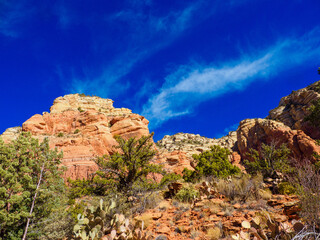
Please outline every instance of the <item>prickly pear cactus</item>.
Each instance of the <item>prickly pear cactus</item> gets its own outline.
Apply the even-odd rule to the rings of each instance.
[[[104,234],[108,227],[110,228],[110,223],[113,218],[114,212],[116,205],[113,199],[108,205],[104,204],[101,198],[99,207],[95,209],[91,206],[92,207],[87,208],[83,214],[78,214],[77,219],[77,224],[74,226],[73,231],[77,239],[86,240],[97,240],[101,238]]]
[[[242,226],[244,230],[237,234],[232,236],[232,239],[237,240],[248,240],[252,239],[263,240],[273,239],[286,240],[292,239],[295,234],[303,228],[303,223],[297,222],[293,227],[293,229],[288,228],[284,223],[277,222],[273,216],[269,213],[265,211],[261,211],[252,218],[251,222],[245,221],[242,222]]]
[[[143,230],[143,221],[141,229],[137,228],[134,227],[128,218],[127,218],[122,214],[115,214],[113,219],[112,220],[112,228],[111,232],[107,235],[108,239],[109,240],[148,240],[152,239],[151,235],[149,235],[145,232]]]

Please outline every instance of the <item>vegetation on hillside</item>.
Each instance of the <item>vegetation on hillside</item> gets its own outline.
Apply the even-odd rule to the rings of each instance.
[[[194,171],[188,169],[184,169],[183,174],[183,179],[188,182],[194,182],[199,181],[201,177],[207,177],[211,176],[214,177],[226,177],[240,172],[239,168],[231,164],[228,158],[230,151],[217,145],[213,145],[211,149],[202,153],[198,155],[194,154],[193,157],[197,164]]]
[[[119,136],[115,137],[119,145],[115,147],[120,150],[110,156],[105,156],[97,158],[96,161],[99,167],[99,177],[106,180],[112,186],[116,187],[117,191],[127,193],[131,192],[136,189],[143,188],[147,189],[152,187],[156,183],[152,178],[152,174],[157,173],[163,173],[162,166],[151,163],[152,158],[156,155],[152,141],[151,141],[153,134],[148,136],[144,136],[139,139],[131,138],[126,140]]]
[[[120,137],[116,137],[118,144],[115,153],[109,156],[103,156],[96,159],[99,169],[89,180],[71,180],[66,192],[59,167],[62,153],[50,150],[47,139],[41,143],[31,137],[30,133],[22,133],[18,139],[7,144],[0,140],[0,180],[3,184],[0,188],[0,239],[21,239],[27,222],[30,216],[30,227],[28,233],[28,239],[60,239],[64,237],[68,239],[99,239],[104,235],[117,238],[121,231],[130,239],[145,239],[148,235],[141,227],[132,223],[129,217],[135,214],[144,212],[147,208],[153,208],[163,199],[164,193],[162,187],[173,181],[178,187],[171,196],[173,204],[188,204],[192,206],[202,206],[195,204],[205,198],[212,211],[222,211],[230,217],[235,210],[231,205],[238,203],[249,205],[253,203],[258,204],[261,209],[268,209],[266,201],[272,198],[272,194],[264,180],[271,178],[283,178],[299,195],[301,206],[301,216],[308,225],[314,225],[319,227],[320,201],[320,174],[318,166],[310,162],[296,163],[289,161],[290,152],[286,146],[273,144],[269,145],[263,144],[260,149],[250,151],[249,158],[245,163],[248,174],[241,173],[239,168],[232,165],[228,159],[230,152],[226,149],[215,145],[208,151],[193,156],[196,165],[194,171],[185,169],[183,173],[183,181],[179,175],[166,173],[161,166],[151,163],[156,153],[152,140],[152,135],[142,137],[138,139],[132,138],[126,140]],[[273,236],[274,232],[270,233],[270,229],[280,227],[273,218],[272,226],[253,225],[269,236]],[[210,199],[215,198],[225,199],[220,206],[210,206]],[[221,228],[216,226],[218,238],[229,234]],[[261,211],[260,220],[267,219],[272,219],[272,215],[264,217],[265,212]],[[163,176],[160,182],[154,180],[155,173]],[[33,199],[35,199],[34,211],[30,214]],[[278,233],[288,237],[287,233],[282,230]],[[213,230],[206,233],[211,236]],[[70,198],[68,204],[66,195]],[[183,212],[188,208],[183,207]],[[204,179],[208,181],[198,182]],[[191,237],[196,233],[190,233]],[[34,198],[36,192],[38,197]]]
[[[290,150],[287,148],[286,144],[282,144],[278,147],[274,142],[269,145],[263,143],[259,150],[254,149],[250,149],[248,156],[249,160],[245,160],[244,163],[246,167],[247,172],[254,175],[258,173],[262,174],[264,178],[276,178],[281,173],[287,173],[292,171],[289,161]]]
[[[17,139],[8,144],[4,143],[0,138],[0,224],[0,239],[21,239],[27,225],[31,222],[37,222],[51,214],[61,204],[59,195],[65,191],[64,184],[59,166],[63,154],[49,149],[48,139],[46,139],[40,144],[37,139],[32,138],[30,133],[22,133]]]
[[[309,114],[305,117],[304,121],[310,122],[312,125],[318,128],[320,128],[320,100],[316,100],[318,101],[314,101],[310,107],[309,106],[309,110],[308,108]],[[319,90],[319,84],[317,84],[316,89]],[[320,75],[320,68],[318,68],[318,72]]]

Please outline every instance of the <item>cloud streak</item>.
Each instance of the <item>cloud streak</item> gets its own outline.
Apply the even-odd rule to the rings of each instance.
[[[228,92],[232,92],[246,88],[252,82],[263,79],[268,79],[271,75],[276,74],[284,70],[295,67],[300,64],[320,57],[320,40],[319,27],[299,38],[292,38],[282,40],[266,50],[262,51],[257,55],[249,57],[247,56],[237,60],[218,64],[214,63],[205,66],[193,64],[189,65],[181,66],[174,72],[166,77],[163,85],[159,92],[153,95],[143,107],[142,113],[151,123],[151,128],[156,128],[166,121],[175,117],[189,114],[201,103],[210,99],[218,97]]]
[[[123,77],[130,73],[137,63],[145,59],[168,45],[187,28],[192,26],[191,21],[195,16],[196,11],[202,6],[198,3],[189,5],[183,9],[172,11],[163,16],[156,16],[150,13],[145,13],[142,8],[130,10],[121,11],[109,17],[108,21],[114,25],[125,22],[128,26],[127,30],[130,34],[126,35],[128,44],[122,50],[112,62],[106,65],[98,76],[93,78],[85,78],[73,77],[70,85],[66,89],[67,92],[76,92],[93,93],[103,97],[113,97],[124,93],[130,86],[129,81],[121,81]],[[112,86],[115,84],[118,86],[116,92]]]
[[[146,12],[142,2],[133,6],[131,6],[108,17],[107,22],[113,26],[122,26],[124,24],[126,31],[127,45],[124,46],[116,57],[101,67],[99,75],[95,77],[85,78],[74,76],[70,84],[65,89],[66,92],[82,92],[92,94],[97,94],[103,97],[114,97],[123,94],[129,89],[130,85],[129,80],[125,78],[138,64],[162,49],[168,46],[188,29],[198,24],[205,19],[213,15],[218,9],[218,5],[211,4],[209,7],[207,1],[198,1],[191,3],[183,8],[172,10],[161,15],[157,14],[151,10]],[[232,1],[226,1],[223,6],[227,6],[232,7]],[[152,9],[152,2],[147,2],[148,7]],[[116,92],[112,86],[116,84],[118,87]],[[223,8],[220,4],[219,8]]]
[[[33,12],[33,9],[26,9],[25,6],[26,5],[24,1],[9,1],[5,0],[0,2],[0,33],[5,36],[8,37],[14,37],[14,38],[19,36],[19,30],[17,29],[17,25],[21,23],[25,18],[25,17]]]

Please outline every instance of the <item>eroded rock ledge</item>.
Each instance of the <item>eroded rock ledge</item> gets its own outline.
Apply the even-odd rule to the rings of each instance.
[[[33,137],[38,138],[41,142],[45,137],[49,138],[51,148],[56,148],[63,151],[64,155],[62,162],[67,168],[65,178],[79,179],[88,178],[91,173],[97,170],[97,167],[93,160],[97,156],[112,153],[115,149],[112,147],[117,144],[114,138],[115,135],[119,135],[125,138],[138,137],[149,134],[148,125],[148,120],[137,114],[133,114],[130,109],[122,108],[114,108],[112,99],[104,99],[97,97],[93,97],[83,96],[79,94],[71,94],[55,99],[53,105],[50,109],[50,113],[36,114],[22,124],[22,128],[9,128],[3,133],[2,138],[7,142],[16,138],[21,131],[27,131],[32,133]]]

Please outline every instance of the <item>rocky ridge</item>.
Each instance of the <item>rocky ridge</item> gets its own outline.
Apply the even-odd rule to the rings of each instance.
[[[243,159],[247,157],[247,153],[250,148],[259,149],[262,143],[267,144],[273,143],[278,145],[284,143],[288,146],[292,153],[292,157],[299,159],[304,158],[314,159],[313,152],[320,153],[320,148],[314,139],[320,138],[320,131],[312,126],[304,120],[309,113],[309,109],[313,102],[320,99],[320,80],[307,87],[293,92],[289,95],[281,99],[279,106],[271,111],[266,119],[246,119],[240,122],[237,130],[229,133],[228,135],[218,139],[211,139],[194,134],[184,133],[178,133],[171,136],[167,135],[157,143],[159,148],[169,152],[178,151],[185,152],[189,158],[194,154],[198,154],[204,151],[209,150],[211,145],[218,145],[227,148],[232,151],[231,161],[238,163]]]
[[[247,119],[240,122],[239,128],[237,130],[237,144],[240,155],[245,159],[246,155],[250,148],[255,149],[259,149],[262,143],[270,145],[270,144],[274,144],[278,146],[285,143],[291,151],[293,157],[297,159],[307,158],[312,159],[314,158],[313,155],[314,152],[320,152],[320,148],[312,138],[307,135],[301,130],[293,130],[288,126],[282,123],[273,120],[265,119]]]
[[[218,139],[203,137],[198,134],[182,133],[178,133],[171,136],[166,134],[163,139],[159,140],[156,144],[160,149],[164,149],[170,152],[179,150],[185,152],[188,156],[192,156],[194,154],[198,154],[204,151],[209,150],[212,145],[218,145],[226,148],[233,152],[236,148],[237,135],[235,131],[227,133],[228,135]]]
[[[54,100],[53,104],[50,109],[50,113],[61,113],[70,110],[77,111],[75,110],[84,111],[92,110],[100,112],[108,116],[126,116],[131,114],[133,112],[129,109],[125,108],[114,108],[112,99],[106,99],[95,96],[87,96],[83,94],[71,94],[59,97]]]
[[[41,115],[37,114],[33,116],[22,124],[22,128],[9,128],[2,134],[2,138],[7,142],[16,138],[21,131],[27,131],[32,133],[33,137],[37,138],[41,141],[45,138],[49,138],[51,148],[57,147],[59,151],[62,150],[64,154],[62,164],[66,166],[65,178],[80,179],[89,177],[91,173],[97,170],[97,166],[92,159],[98,156],[111,153],[116,150],[112,147],[117,144],[114,136],[119,135],[124,138],[139,137],[149,134],[148,125],[148,120],[137,114],[133,114],[130,109],[122,108],[114,108],[112,104],[113,100],[85,96],[78,94],[71,94],[56,99],[53,105],[50,109],[50,113],[45,112]]]
[[[295,130],[302,130],[308,135],[313,138],[320,138],[320,131],[303,120],[309,113],[309,109],[312,104],[316,101],[320,99],[320,81],[318,81],[305,88],[296,91],[292,91],[290,95],[283,97],[280,101],[279,106],[269,112],[267,119],[275,120],[283,123],[291,128]]]

